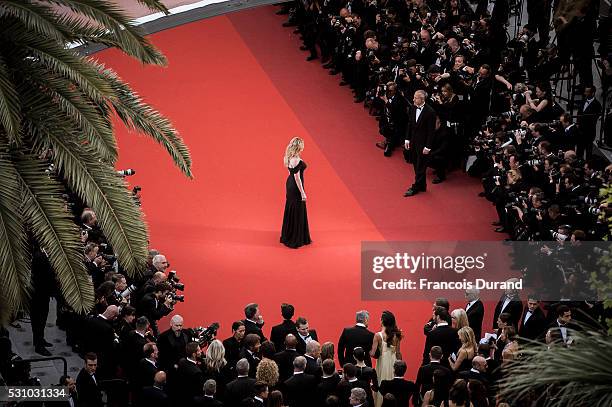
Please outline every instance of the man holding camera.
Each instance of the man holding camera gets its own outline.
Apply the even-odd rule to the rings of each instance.
[[[149,320],[153,334],[156,338],[158,335],[157,321],[167,315],[173,310],[173,306],[175,302],[171,294],[172,287],[166,282],[163,282],[156,285],[153,293],[146,294],[141,300],[138,308],[141,315],[145,316]]]

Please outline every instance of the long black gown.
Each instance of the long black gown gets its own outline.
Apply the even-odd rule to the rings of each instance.
[[[284,213],[280,242],[291,248],[297,248],[311,243],[307,215],[306,202],[302,200],[301,194],[293,175],[299,172],[303,188],[304,186],[304,178],[303,173],[307,166],[304,161],[301,160],[294,168],[288,168],[289,174],[286,183],[286,203]]]

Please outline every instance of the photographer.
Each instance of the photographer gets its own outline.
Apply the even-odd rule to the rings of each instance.
[[[381,117],[379,124],[379,133],[385,137],[384,148],[384,156],[391,157],[393,150],[401,144],[406,130],[407,120],[406,112],[408,103],[401,94],[397,93],[397,84],[394,82],[388,82],[385,87],[385,92],[380,96],[384,104],[384,113]]]
[[[172,317],[170,321],[170,328],[160,334],[157,340],[160,356],[159,361],[159,365],[161,369],[167,372],[170,372],[174,370],[176,365],[181,358],[185,357],[185,347],[191,340],[190,336],[183,329],[183,318],[177,314]]]
[[[173,310],[173,306],[175,302],[171,294],[172,286],[166,282],[163,282],[156,285],[153,292],[145,295],[140,302],[137,308],[139,314],[146,317],[150,322],[152,331],[154,336],[157,337],[158,335],[157,321],[167,315]]]
[[[92,242],[88,242],[85,246],[84,251],[84,263],[88,273],[91,277],[95,289],[104,281],[104,271],[103,269],[106,263],[101,255],[99,255],[99,247],[96,243]]]

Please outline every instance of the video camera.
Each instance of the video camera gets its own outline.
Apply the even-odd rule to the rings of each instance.
[[[209,345],[215,338],[218,330],[220,326],[218,322],[214,322],[207,327],[201,327],[190,328],[186,330],[187,334],[191,337],[193,341],[197,342],[201,347],[205,345]]]

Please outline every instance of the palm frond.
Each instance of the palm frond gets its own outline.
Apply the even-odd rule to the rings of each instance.
[[[534,343],[522,351],[522,358],[508,365],[504,370],[506,374],[500,385],[502,393],[507,399],[512,400],[520,399],[531,394],[537,394],[542,396],[544,406],[549,407],[583,406],[596,407],[607,407],[612,405],[612,337],[596,332],[583,333],[574,331],[571,336],[575,338],[575,345],[569,348],[553,344],[549,349],[546,345]]]
[[[29,257],[26,242],[26,235],[20,210],[20,188],[15,169],[12,163],[10,155],[5,152],[0,152],[0,159],[0,201],[0,321],[5,322],[16,310],[26,308],[29,303],[28,299],[30,287],[30,265],[28,261]]]
[[[125,12],[112,2],[101,0],[49,0],[54,3],[68,7],[73,11],[93,20],[112,32],[120,42],[120,49],[132,56],[147,64],[166,65],[167,63],[165,56],[144,37],[138,27],[134,26],[131,20],[127,17]]]
[[[119,117],[128,127],[142,132],[152,138],[166,149],[180,170],[186,175],[191,178],[191,157],[188,149],[170,122],[158,112],[146,103],[126,84],[122,82],[112,70],[106,69],[103,74],[114,89],[118,99],[112,99],[111,102],[114,109]]]
[[[66,31],[62,29],[62,25],[57,22],[57,13],[50,7],[39,2],[33,2],[30,0],[2,0],[0,3],[0,18],[4,16],[11,16],[21,21],[27,29],[36,32],[41,35],[54,40],[62,42],[66,41],[65,33]]]
[[[22,193],[23,216],[32,234],[41,247],[45,249],[58,280],[62,294],[69,305],[77,312],[89,312],[93,306],[94,301],[93,286],[84,266],[78,238],[79,230],[70,217],[60,197],[62,190],[60,185],[44,172],[44,166],[36,157],[22,154],[14,155],[13,160],[21,187]]]
[[[20,105],[18,93],[16,91],[10,74],[4,58],[0,53],[0,122],[9,138],[10,142],[17,142],[19,138],[20,128]]]
[[[161,1],[157,0],[136,0],[151,10],[154,11],[162,12],[167,15],[169,14],[169,10],[167,8]]]

